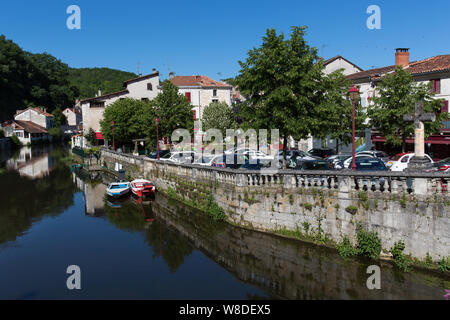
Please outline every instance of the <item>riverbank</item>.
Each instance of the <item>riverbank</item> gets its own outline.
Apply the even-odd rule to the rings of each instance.
[[[168,193],[169,188],[175,191],[176,197],[190,206],[204,209],[209,195],[213,196],[215,201],[223,210],[229,223],[253,230],[279,234],[298,239],[335,247],[344,243],[347,237],[352,247],[373,255],[377,253],[383,258],[392,257],[390,250],[402,242],[406,243],[404,251],[396,255],[401,259],[432,268],[441,261],[444,268],[450,252],[450,223],[449,196],[440,188],[440,179],[432,175],[420,177],[430,189],[428,195],[417,195],[406,191],[406,177],[395,173],[385,173],[392,181],[392,190],[382,190],[378,185],[376,190],[357,189],[354,183],[355,175],[336,172],[304,172],[282,171],[262,174],[253,172],[208,168],[192,165],[176,165],[102,150],[101,161],[106,163],[109,168],[119,162],[131,177],[144,177],[154,180],[161,191]],[[363,227],[362,236],[370,238],[379,243],[379,248],[362,248],[358,244],[358,225]]]

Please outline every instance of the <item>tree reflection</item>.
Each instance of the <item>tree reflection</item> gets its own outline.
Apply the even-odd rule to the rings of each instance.
[[[73,204],[73,196],[77,189],[71,178],[70,170],[58,157],[55,161],[55,166],[48,175],[43,176],[42,178],[33,180],[14,171],[0,170],[0,197],[1,201],[0,214],[0,243],[10,241],[14,241],[28,230],[34,222],[38,221],[46,216],[55,216],[60,214]]]
[[[168,266],[171,273],[175,273],[178,269],[184,263],[185,257],[191,255],[193,248],[185,237],[178,233],[170,230],[159,221],[148,218],[154,214],[151,211],[151,206],[139,204],[129,201],[114,202],[115,207],[109,206],[105,198],[105,212],[109,221],[117,227],[128,232],[145,232],[145,241],[153,251],[153,257],[161,257]]]

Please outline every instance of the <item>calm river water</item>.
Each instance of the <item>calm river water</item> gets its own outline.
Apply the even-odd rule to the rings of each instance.
[[[369,291],[366,286],[366,269],[372,262],[361,260],[344,261],[334,251],[291,240],[238,228],[222,223],[215,223],[203,214],[159,195],[152,201],[139,202],[132,198],[111,202],[105,196],[105,181],[92,181],[72,172],[63,160],[68,155],[61,149],[36,149],[24,148],[12,155],[2,154],[0,164],[0,299],[440,299],[444,299],[445,289],[450,287],[450,279],[426,273],[398,273],[388,264],[381,264],[381,290]],[[81,268],[81,290],[68,290],[66,268],[75,264]]]

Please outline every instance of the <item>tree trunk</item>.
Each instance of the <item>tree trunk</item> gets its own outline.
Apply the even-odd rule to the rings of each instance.
[[[403,133],[402,138],[402,153],[405,153],[406,151],[406,137]]]

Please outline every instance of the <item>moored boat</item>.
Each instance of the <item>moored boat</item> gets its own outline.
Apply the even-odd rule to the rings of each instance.
[[[110,183],[106,191],[107,194],[112,197],[117,198],[124,196],[125,196],[130,193],[131,186],[129,182],[112,182],[114,183]]]
[[[155,185],[151,182],[147,180],[143,179],[136,179],[131,182],[131,189],[132,193],[138,197],[142,197],[154,194],[154,193],[156,189]]]

